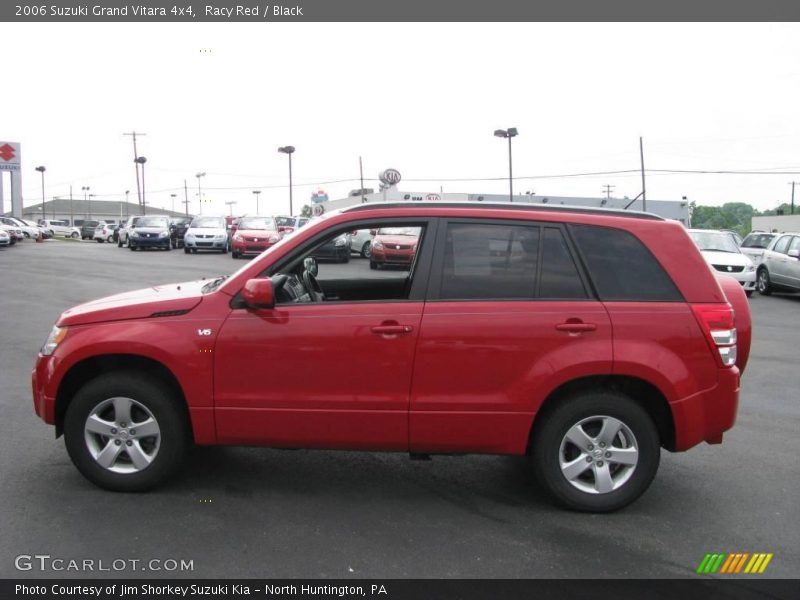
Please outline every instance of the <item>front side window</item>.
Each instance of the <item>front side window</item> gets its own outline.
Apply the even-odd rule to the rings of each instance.
[[[426,224],[413,224],[399,226],[382,223],[373,223],[365,226],[377,232],[372,241],[370,252],[364,256],[361,247],[356,248],[353,244],[352,227],[345,229],[338,228],[291,257],[270,276],[280,286],[276,293],[276,303],[285,305],[301,303],[322,302],[400,301],[410,299],[412,285],[418,266],[418,257],[425,238]]]
[[[787,254],[788,250],[789,243],[791,242],[792,236],[788,235],[781,237],[776,243],[772,251],[783,254]]]

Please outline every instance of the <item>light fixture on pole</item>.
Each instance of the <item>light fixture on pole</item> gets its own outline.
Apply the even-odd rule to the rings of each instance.
[[[230,216],[234,216],[233,215],[232,207],[238,202],[234,201],[226,201],[225,204],[230,207]]]
[[[513,182],[512,159],[512,154],[511,139],[519,134],[517,128],[509,128],[505,130],[499,129],[494,131],[494,136],[508,139],[509,167],[509,198],[510,202],[513,202]]]
[[[174,214],[175,210],[175,199],[177,195],[178,194],[170,194],[172,201],[172,211]]]
[[[96,194],[88,194],[88,220],[91,220],[91,198],[96,197]]]
[[[295,151],[295,146],[284,146],[278,148],[278,152],[281,153],[288,154],[289,158],[289,216],[293,216],[293,196],[292,198],[293,191],[292,186],[292,155]]]
[[[201,178],[207,174],[204,172],[198,172],[196,175],[198,183],[198,190],[199,210],[199,214],[202,215],[202,199],[201,182]]]
[[[42,194],[42,206],[44,212],[45,196],[44,173],[46,169],[45,166],[37,166],[35,170],[41,172]],[[55,221],[55,202],[53,208],[54,213],[53,218]]]
[[[141,168],[141,214],[145,214],[146,201],[145,190],[145,171],[144,167],[147,160],[145,156],[138,156],[135,161]]]
[[[253,192],[251,192],[255,195],[256,203],[256,215],[260,214],[259,207],[259,198],[261,191],[262,190],[253,190]]]

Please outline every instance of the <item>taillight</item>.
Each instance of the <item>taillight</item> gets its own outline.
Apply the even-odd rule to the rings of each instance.
[[[736,364],[737,354],[737,333],[735,325],[735,314],[733,309],[728,303],[723,304],[693,304],[692,308],[711,348],[722,367],[730,367]]]

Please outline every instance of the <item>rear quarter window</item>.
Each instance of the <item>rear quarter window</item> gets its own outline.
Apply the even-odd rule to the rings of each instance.
[[[606,301],[682,301],[683,299],[677,287],[647,247],[637,238],[628,232],[620,229],[585,225],[571,225],[570,229],[601,300]]]

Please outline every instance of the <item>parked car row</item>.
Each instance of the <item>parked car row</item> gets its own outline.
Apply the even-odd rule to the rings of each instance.
[[[34,240],[40,238],[47,238],[52,237],[52,232],[44,229],[38,225],[26,220],[13,217],[0,216],[0,247],[5,247],[12,246],[19,242],[29,239]]]
[[[748,297],[757,289],[760,294],[768,295],[775,291],[800,292],[800,233],[792,232],[776,232],[754,231],[747,235],[743,240],[733,232],[725,230],[705,230],[691,229],[689,233],[709,265],[716,271],[729,274],[739,281]]]

